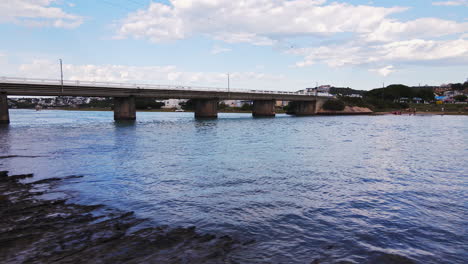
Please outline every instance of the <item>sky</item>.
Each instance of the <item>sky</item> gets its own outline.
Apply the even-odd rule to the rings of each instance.
[[[71,80],[165,84],[195,86],[226,87],[229,73],[231,88],[293,91],[318,85],[330,85],[368,90],[390,84],[435,85],[465,81],[468,77],[468,0],[236,0],[0,0],[0,76],[60,79],[59,59],[63,60],[64,79]]]

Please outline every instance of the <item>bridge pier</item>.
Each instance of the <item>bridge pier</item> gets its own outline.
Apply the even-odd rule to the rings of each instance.
[[[271,117],[275,116],[275,108],[276,100],[254,100],[253,102],[253,106],[252,115],[255,117]]]
[[[9,124],[10,122],[9,117],[8,102],[7,95],[5,94],[0,94],[0,124]]]
[[[291,115],[302,116],[315,115],[317,112],[316,105],[316,101],[295,101],[291,104],[292,108],[293,109],[290,109],[288,113],[293,114]]]
[[[128,120],[136,120],[136,115],[135,98],[132,96],[128,97],[114,97],[114,119],[115,121]]]
[[[195,118],[217,118],[218,114],[218,100],[216,99],[195,99],[194,102],[195,114]]]

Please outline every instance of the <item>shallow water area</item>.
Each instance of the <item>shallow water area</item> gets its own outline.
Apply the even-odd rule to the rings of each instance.
[[[466,205],[468,149],[468,116],[336,116],[294,117],[278,114],[276,118],[252,118],[250,114],[220,114],[217,120],[195,120],[192,113],[170,113],[138,112],[136,123],[114,123],[112,112],[10,110],[11,125],[0,127],[0,157],[0,170],[9,170],[11,174],[34,173],[36,179],[83,175],[60,188],[78,194],[75,199],[84,204],[102,203],[122,210],[135,211],[137,216],[150,218],[155,224],[175,226],[195,226],[202,231],[222,233],[257,241],[235,256],[238,261],[246,263],[308,263],[318,258],[324,263],[345,260],[361,263],[377,252],[383,252],[401,255],[422,263],[464,263],[466,257]]]

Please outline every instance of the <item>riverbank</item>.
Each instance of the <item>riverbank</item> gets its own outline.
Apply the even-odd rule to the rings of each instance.
[[[163,263],[221,263],[232,262],[229,255],[235,250],[252,242],[242,244],[238,241],[228,236],[216,236],[212,234],[199,234],[194,227],[169,229],[167,226],[145,227],[146,220],[135,217],[133,212],[122,212],[108,208],[102,205],[82,205],[69,203],[67,199],[43,199],[49,195],[57,194],[53,187],[61,182],[79,178],[79,176],[72,176],[65,178],[52,178],[29,183],[21,183],[23,179],[33,178],[32,174],[8,176],[7,172],[3,171],[0,176],[0,262],[5,263]]]
[[[416,111],[416,113],[412,112],[405,112],[401,111],[401,115],[442,115],[468,115],[468,112],[420,112]],[[394,115],[394,112],[396,111],[385,111],[381,112],[375,112],[371,115]]]

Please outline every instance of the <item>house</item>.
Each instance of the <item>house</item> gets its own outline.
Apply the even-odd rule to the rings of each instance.
[[[276,103],[276,107],[283,107],[288,105],[289,103],[289,101],[279,100],[277,100]]]
[[[170,99],[166,100],[158,101],[164,103],[164,107],[163,105],[162,108],[169,109],[179,109],[181,108],[180,103],[186,102],[188,100],[182,99]]]
[[[402,97],[397,101],[400,103],[409,103],[410,99],[406,97]]]
[[[229,107],[241,107],[242,105],[241,101],[239,100],[226,100],[222,101],[222,102]]]

